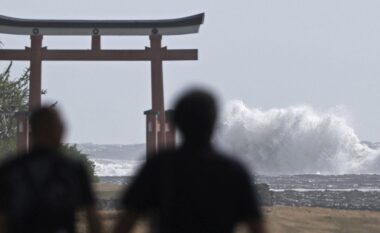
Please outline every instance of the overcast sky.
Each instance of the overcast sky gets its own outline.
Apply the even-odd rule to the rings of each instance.
[[[187,0],[134,1],[128,0],[67,0],[63,1],[49,0],[12,0],[2,4],[0,14],[15,17],[53,19],[154,19],[182,17],[205,12],[206,17],[199,34],[182,36],[164,37],[164,44],[170,48],[199,48],[199,61],[165,62],[164,67],[165,93],[166,103],[168,108],[177,95],[190,86],[201,85],[211,88],[220,95],[222,104],[229,100],[241,99],[249,106],[265,109],[307,104],[323,111],[343,105],[350,123],[361,139],[380,141],[380,13],[380,1],[376,0],[297,0],[245,0],[223,1]],[[145,120],[143,111],[150,109],[150,64],[146,62],[45,62],[43,68],[43,88],[49,90],[44,101],[58,101],[69,125],[67,141],[72,142],[114,143],[127,144],[145,142]],[[90,48],[90,37],[44,37],[44,45],[50,48]],[[103,48],[143,49],[149,42],[147,37],[103,38]],[[11,36],[0,34],[0,39],[7,48],[22,48],[30,43],[28,37]],[[27,63],[16,62],[13,71],[15,76],[19,75]],[[7,63],[0,62],[1,68]]]

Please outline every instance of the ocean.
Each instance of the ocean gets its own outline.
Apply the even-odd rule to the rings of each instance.
[[[243,163],[249,172],[256,175],[255,179],[256,183],[267,183],[273,194],[276,204],[353,208],[360,209],[380,210],[380,199],[380,142],[361,141],[341,107],[332,108],[324,111],[318,110],[308,105],[292,106],[285,108],[274,108],[265,110],[246,106],[242,101],[236,100],[229,103],[223,110],[217,125],[213,142],[216,147]],[[78,147],[96,164],[96,174],[100,177],[102,182],[123,184],[129,182],[144,162],[145,144],[129,145],[103,145],[83,144]]]

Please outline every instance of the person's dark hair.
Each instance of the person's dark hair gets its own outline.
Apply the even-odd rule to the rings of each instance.
[[[29,119],[32,135],[34,135],[38,134],[42,131],[47,131],[51,130],[56,127],[62,127],[61,119],[60,118],[59,114],[54,108],[48,107],[42,107],[33,111],[30,116]]]
[[[203,90],[195,89],[197,90],[192,90],[184,94],[178,101],[175,106],[174,115],[174,121],[175,123],[183,134],[185,141],[195,143],[208,143],[212,135],[215,123],[217,116],[217,108],[215,98],[208,92]]]

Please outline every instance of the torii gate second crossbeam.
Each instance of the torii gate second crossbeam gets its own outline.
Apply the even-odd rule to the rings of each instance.
[[[175,130],[170,120],[170,111],[165,111],[164,100],[163,73],[163,61],[184,60],[198,60],[198,53],[196,49],[169,50],[161,45],[162,35],[179,35],[197,33],[204,20],[204,13],[184,18],[166,20],[35,20],[19,19],[0,16],[0,33],[20,35],[29,35],[31,39],[31,47],[23,50],[7,49],[0,49],[0,60],[30,61],[30,89],[29,110],[41,106],[42,61],[151,61],[152,109],[146,112],[146,139],[148,156],[158,150],[169,147],[175,147]],[[150,46],[142,50],[101,50],[101,37],[105,35],[121,36],[125,35],[142,36],[150,36]],[[87,35],[92,37],[92,45],[90,50],[50,50],[42,46],[43,36],[66,36]],[[25,114],[17,114],[18,124],[18,149],[28,149],[29,136],[27,118]]]

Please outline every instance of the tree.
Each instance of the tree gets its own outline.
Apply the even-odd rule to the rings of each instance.
[[[99,180],[100,179],[96,176],[95,175],[95,166],[94,162],[89,160],[87,157],[87,155],[82,153],[77,147],[75,144],[64,144],[62,147],[62,151],[63,153],[76,159],[78,159],[83,162],[88,173],[91,177],[94,182],[98,182]]]
[[[26,69],[21,77],[15,80],[11,80],[11,72],[12,63],[10,63],[3,73],[0,73],[0,156],[9,153],[14,152],[15,148],[16,134],[16,121],[14,117],[15,113],[19,111],[26,111],[28,107],[27,107],[29,95],[28,85],[30,72],[29,69]]]
[[[6,155],[14,153],[16,150],[16,141],[17,123],[14,116],[17,111],[28,111],[29,89],[30,70],[26,69],[20,78],[13,80],[11,78],[11,73],[12,63],[10,63],[3,73],[0,73],[0,159]],[[62,147],[62,151],[66,154],[82,161],[85,165],[87,170],[94,181],[98,181],[98,179],[95,175],[95,164],[86,157],[88,156],[84,154],[74,145],[64,144]],[[46,93],[46,91],[42,91],[42,95]]]

